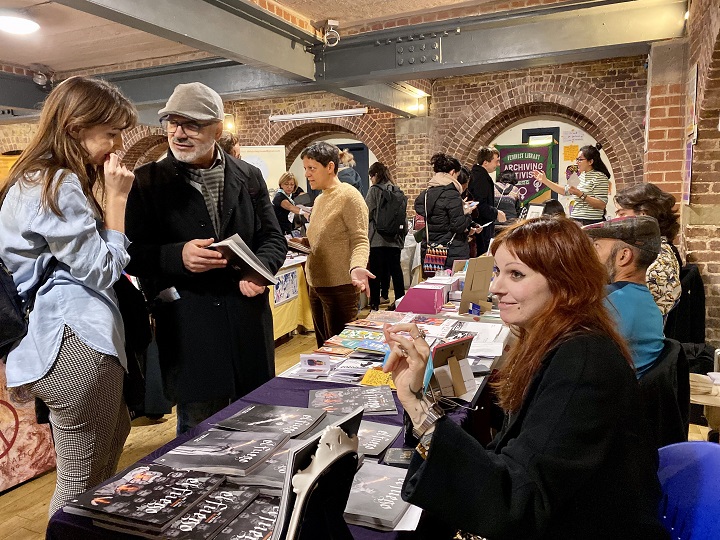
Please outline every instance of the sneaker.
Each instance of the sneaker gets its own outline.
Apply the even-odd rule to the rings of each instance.
[[[381,295],[380,300],[380,304],[382,305],[389,304],[389,299],[387,298],[383,298]]]

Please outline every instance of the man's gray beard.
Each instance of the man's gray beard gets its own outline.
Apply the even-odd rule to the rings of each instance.
[[[614,266],[613,259],[614,261],[614,256],[611,257],[610,256],[606,262],[605,261],[605,266],[607,270],[610,284],[614,283],[616,274],[616,270]]]
[[[215,141],[212,141],[200,147],[197,143],[194,143],[193,150],[189,152],[187,151],[183,152],[182,154],[173,152],[173,154],[178,161],[190,164],[192,164],[198,159],[202,157],[208,153],[215,145]],[[173,139],[173,143],[180,144],[177,140]]]

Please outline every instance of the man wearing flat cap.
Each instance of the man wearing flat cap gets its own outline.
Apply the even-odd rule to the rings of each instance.
[[[639,379],[655,362],[663,348],[664,342],[662,314],[646,284],[646,269],[656,258],[660,250],[661,239],[657,220],[649,216],[634,216],[614,219],[587,226],[583,228],[592,239],[600,260],[606,266],[609,276],[608,294],[606,302],[611,315],[616,319],[620,333],[628,343],[636,369],[636,374]]]
[[[167,397],[177,403],[178,434],[183,433],[238,398],[269,380],[274,374],[274,352],[273,325],[266,287],[249,276],[238,273],[219,252],[209,248],[211,243],[238,234],[273,275],[284,262],[287,249],[286,241],[280,229],[260,170],[225,153],[216,143],[221,134],[224,111],[221,97],[211,88],[197,82],[177,86],[164,108],[159,111],[160,122],[167,135],[169,147],[166,157],[138,168],[126,208],[126,234],[131,239],[129,273],[139,277],[148,300],[152,301],[164,390]]]

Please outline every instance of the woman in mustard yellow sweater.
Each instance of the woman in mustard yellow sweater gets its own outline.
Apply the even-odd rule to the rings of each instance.
[[[368,278],[376,278],[366,268],[369,255],[368,224],[368,210],[362,195],[353,187],[340,181],[337,176],[340,149],[326,142],[316,142],[301,152],[306,177],[312,189],[322,191],[315,201],[307,235],[310,249],[306,265],[306,275],[309,286],[309,296],[317,343],[320,347],[328,338],[341,332],[346,324],[356,318],[358,305],[358,287],[361,292],[369,291]]]

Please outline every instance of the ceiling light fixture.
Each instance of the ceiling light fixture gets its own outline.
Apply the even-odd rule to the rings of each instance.
[[[0,13],[0,31],[20,35],[26,35],[37,31],[41,27],[37,23],[26,17],[15,14]]]
[[[268,119],[272,122],[286,122],[300,120],[309,120],[335,118],[341,117],[360,116],[365,114],[369,111],[367,107],[361,108],[345,109],[326,111],[320,111],[304,113],[300,113],[281,115],[271,115]]]

